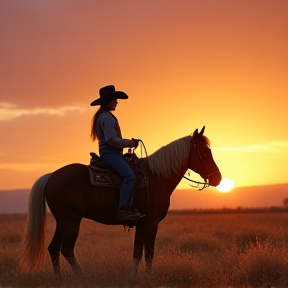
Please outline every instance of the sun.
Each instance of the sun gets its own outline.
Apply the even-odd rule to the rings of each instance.
[[[234,187],[234,183],[231,179],[223,178],[222,179],[220,183],[216,188],[219,192],[224,193],[231,191]]]

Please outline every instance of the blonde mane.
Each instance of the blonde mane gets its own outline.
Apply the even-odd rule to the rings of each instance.
[[[187,165],[190,148],[191,140],[191,136],[187,136],[174,141],[167,145],[162,147],[158,150],[148,157],[148,161],[150,169],[151,169],[152,173],[157,175],[157,177],[169,178],[171,176],[171,172],[179,173],[181,169]]]

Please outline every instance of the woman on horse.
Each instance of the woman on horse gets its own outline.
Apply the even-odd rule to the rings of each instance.
[[[120,174],[123,179],[123,181],[120,192],[120,198],[117,213],[117,218],[121,223],[130,222],[136,222],[140,218],[145,217],[145,215],[140,213],[137,209],[132,209],[129,203],[129,199],[133,190],[135,182],[135,177],[134,173],[123,157],[123,148],[130,147],[137,147],[139,141],[132,138],[131,140],[122,138],[120,127],[117,118],[109,111],[114,111],[118,103],[116,99],[128,99],[127,94],[121,91],[116,91],[114,85],[108,85],[99,90],[100,97],[92,102],[90,105],[93,106],[100,105],[100,107],[95,114],[92,122],[91,135],[93,141],[98,140],[99,146],[99,152],[101,159],[109,164]]]

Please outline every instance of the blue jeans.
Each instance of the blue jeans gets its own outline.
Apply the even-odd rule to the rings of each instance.
[[[102,160],[103,160],[112,166],[119,174],[122,177],[123,181],[120,192],[120,198],[119,205],[124,205],[128,203],[129,199],[134,187],[135,181],[135,175],[133,171],[127,163],[123,157],[123,155],[111,154],[102,154],[101,156]]]

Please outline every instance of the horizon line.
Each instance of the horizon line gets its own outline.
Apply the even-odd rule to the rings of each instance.
[[[288,185],[288,182],[283,182],[285,183],[277,183],[271,184],[257,185],[241,186],[237,186],[232,189],[233,190],[240,188],[244,188],[259,187],[275,186],[284,185]],[[20,188],[4,189],[0,189],[0,192],[7,191],[12,191],[27,190],[31,190],[32,187],[28,188]],[[199,190],[192,187],[190,188],[175,188],[174,192],[176,190],[180,191],[181,190],[195,190],[195,191]],[[216,189],[216,187],[212,186],[210,186],[206,188],[212,188]]]

